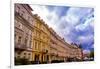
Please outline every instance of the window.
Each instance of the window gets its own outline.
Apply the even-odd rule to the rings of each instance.
[[[16,6],[18,10],[16,11],[19,12],[20,11],[20,7],[18,6]]]
[[[31,20],[32,22],[34,21],[32,20]]]
[[[25,46],[27,46],[27,39],[25,39]]]
[[[30,56],[32,54],[29,53],[28,55]]]
[[[20,11],[20,7],[18,6],[17,7]]]
[[[15,35],[15,40],[16,38],[16,33]]]
[[[40,25],[38,22],[38,27],[39,29]]]
[[[36,41],[35,44],[35,48],[36,50],[37,43]]]
[[[43,56],[42,54],[41,59],[43,62]]]
[[[38,46],[39,45],[37,41],[37,51],[39,49]]]
[[[29,48],[30,47],[31,49],[31,47],[32,43],[31,45],[32,41],[30,40]]]
[[[37,30],[36,32],[36,38],[37,36]]]
[[[38,47],[38,42],[35,42],[35,48],[37,51]]]
[[[49,61],[49,55],[47,55],[46,58],[47,60],[45,61]]]
[[[20,52],[16,53],[19,55],[20,55]]]
[[[25,56],[22,57],[25,59]]]
[[[23,54],[26,55],[26,53]]]
[[[27,30],[26,37],[27,39],[28,37],[28,32]]]
[[[22,16],[26,13],[23,11],[22,11],[20,12],[20,16]]]
[[[22,10],[22,17],[25,13],[24,10],[23,12]]]
[[[30,16],[28,16],[28,21],[30,21]]]
[[[18,28],[22,29],[22,24],[20,22],[18,25]]]
[[[39,37],[39,32],[37,32],[37,37]]]
[[[18,44],[21,44],[21,41],[22,37],[20,35],[18,39]]]
[[[30,55],[28,58],[29,59],[31,59]]]
[[[34,24],[34,20],[32,18],[31,22],[32,20],[32,24]]]
[[[17,56],[17,58],[20,58],[20,56]]]
[[[39,55],[36,54],[34,57],[35,57],[35,61],[39,61]]]

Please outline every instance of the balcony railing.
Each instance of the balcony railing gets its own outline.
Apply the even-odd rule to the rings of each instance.
[[[18,12],[15,12],[15,16],[19,18],[24,22],[22,23],[28,24],[26,25],[30,26],[30,27],[33,31],[33,25],[28,21],[30,20],[28,20],[24,17],[25,16]]]
[[[21,50],[22,51],[27,49],[27,46],[25,44],[15,43],[15,49],[17,50]]]
[[[48,54],[48,50],[47,49],[43,49],[42,52],[46,54],[47,52]]]

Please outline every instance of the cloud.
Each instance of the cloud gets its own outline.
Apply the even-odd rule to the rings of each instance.
[[[83,50],[84,55],[85,54],[89,54],[90,52],[90,50]]]
[[[87,45],[94,40],[94,36],[92,35],[83,36],[85,35],[81,36],[79,36],[78,41],[83,44],[87,44]]]
[[[77,31],[83,31],[91,27],[92,28],[94,29],[94,18],[93,17],[88,19],[84,22],[85,23],[79,24],[77,25],[76,28]]]
[[[38,14],[45,22],[46,23],[56,31],[57,33],[58,34],[63,38],[69,43],[73,42],[78,43],[82,43],[83,48],[85,49],[89,48],[87,49],[94,47],[94,10],[93,8],[79,7],[75,7],[59,6],[49,6],[45,5],[47,6],[43,5],[31,5],[31,7],[32,7],[34,11],[32,13]]]
[[[50,6],[38,5],[30,5],[33,9],[35,11],[31,12],[34,14],[38,14],[41,18],[42,19],[46,22],[44,23],[46,23],[51,27],[54,29],[57,27],[56,25],[59,20],[59,18],[57,14],[57,13],[52,11],[52,12],[47,8],[49,7],[50,9]],[[54,9],[54,11],[57,11],[57,9]],[[51,7],[54,8],[56,7]]]

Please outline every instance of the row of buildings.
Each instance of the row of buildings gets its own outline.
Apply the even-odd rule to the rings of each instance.
[[[25,58],[29,60],[27,61],[33,61],[46,62],[50,63],[54,60],[59,60],[60,62],[60,60],[64,61],[64,62],[68,60],[68,58],[76,58],[80,60],[82,59],[82,49],[75,45],[69,44],[66,42],[65,42],[64,38],[62,38],[51,28],[36,14],[32,14],[32,11],[35,11],[27,4],[15,4],[15,8],[14,13],[15,17],[14,18],[15,25],[14,26],[14,34],[15,50],[15,58]]]

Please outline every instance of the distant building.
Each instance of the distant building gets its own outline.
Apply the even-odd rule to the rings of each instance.
[[[64,41],[64,39],[63,39],[58,35],[57,34],[51,27],[50,29],[50,34],[51,38],[50,43],[50,61],[59,60],[60,61],[64,61],[62,62],[66,61],[69,55],[69,44]]]
[[[90,58],[90,52],[88,51],[83,51],[83,60],[89,60]]]
[[[70,56],[71,58],[75,58],[79,60],[82,60],[83,58],[83,52],[81,48],[78,47],[80,46],[73,44],[70,46],[71,51],[70,52]]]

